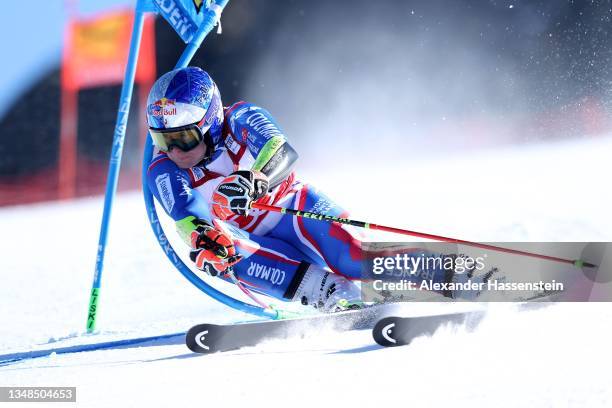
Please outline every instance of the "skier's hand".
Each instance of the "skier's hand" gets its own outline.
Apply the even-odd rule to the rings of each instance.
[[[190,259],[195,263],[196,267],[212,276],[223,275],[234,265],[242,259],[242,255],[237,254],[233,244],[231,235],[219,228],[204,224],[199,226],[191,233],[191,243],[192,249],[190,253]]]
[[[252,201],[259,199],[267,193],[269,183],[267,178],[263,173],[259,172],[245,170],[241,170],[233,173],[226,177],[219,185],[213,194],[212,201],[212,206],[213,214],[220,219],[225,220],[235,214],[242,215],[247,215],[251,205]]]

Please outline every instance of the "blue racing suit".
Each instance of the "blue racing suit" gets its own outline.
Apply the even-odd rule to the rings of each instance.
[[[351,279],[359,279],[361,270],[360,257],[360,243],[343,225],[289,216],[266,211],[251,210],[248,216],[236,215],[225,221],[224,226],[232,233],[236,251],[245,257],[233,267],[237,278],[252,290],[283,300],[291,300],[309,264],[315,264]],[[261,160],[288,143],[285,136],[269,113],[256,105],[240,102],[224,109],[224,124],[219,144],[215,146],[213,154],[203,162],[189,169],[181,169],[162,152],[156,152],[152,158],[148,170],[147,179],[149,188],[166,213],[176,221],[179,232],[184,237],[188,236],[194,218],[213,223],[211,204],[212,193],[225,177],[237,170],[260,169],[265,163]],[[288,172],[272,183],[269,192],[257,202],[336,216],[348,216],[345,211],[325,195],[312,186],[300,182],[293,172]]]

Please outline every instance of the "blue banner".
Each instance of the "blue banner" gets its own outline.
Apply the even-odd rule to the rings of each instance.
[[[203,22],[205,13],[211,4],[211,0],[152,0],[152,3],[156,6],[157,10],[163,17],[174,29],[185,43],[190,43],[199,27]]]

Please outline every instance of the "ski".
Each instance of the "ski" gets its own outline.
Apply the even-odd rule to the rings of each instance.
[[[261,321],[221,325],[217,324],[199,324],[191,328],[186,334],[186,344],[189,349],[197,353],[207,354],[238,349],[243,347],[254,346],[265,340],[272,339],[280,339],[294,337],[316,336],[318,328],[323,328],[340,331],[367,329],[372,329],[378,320],[393,313],[391,304],[378,305],[356,310],[351,310],[328,314],[317,315],[292,319]]]
[[[463,312],[425,316],[403,317],[389,316],[382,319],[376,323],[372,331],[373,337],[377,344],[386,347],[394,347],[408,344],[415,338],[426,335],[432,335],[436,330],[444,325],[449,324],[460,325],[467,324],[468,328],[473,329],[483,319],[485,311],[471,311],[469,312]]]

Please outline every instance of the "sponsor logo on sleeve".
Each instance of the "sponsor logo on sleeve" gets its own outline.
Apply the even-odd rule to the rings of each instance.
[[[191,187],[190,186],[188,180],[183,177],[179,176],[177,176],[177,181],[182,184],[181,185],[182,188],[180,194],[179,192],[179,196],[183,196],[190,197],[192,193]]]
[[[245,106],[236,111],[232,117],[232,118],[237,119],[247,112],[261,109],[258,107],[250,106],[252,107],[246,106]]]
[[[241,147],[240,144],[235,141],[232,137],[228,136],[225,140],[225,144],[228,150],[230,150],[235,156],[239,152]]]
[[[163,205],[167,212],[167,213],[171,213],[175,203],[175,199],[173,194],[171,185],[170,176],[168,173],[164,173],[164,174],[157,176],[155,180],[158,190],[162,205]]]
[[[195,182],[196,182],[204,178],[205,176],[204,170],[202,168],[198,167],[194,167],[190,169],[192,173]]]
[[[230,118],[230,127],[235,134],[235,121],[245,114],[245,113],[254,111],[261,110],[261,108],[256,106],[246,106],[239,109],[232,114]]]
[[[250,134],[247,129],[242,129],[241,134],[243,143],[244,142],[246,142],[250,135]]]
[[[247,118],[246,123],[263,136],[267,138],[271,138],[274,136],[282,136],[282,134],[275,124],[265,115],[259,112],[251,115]]]

